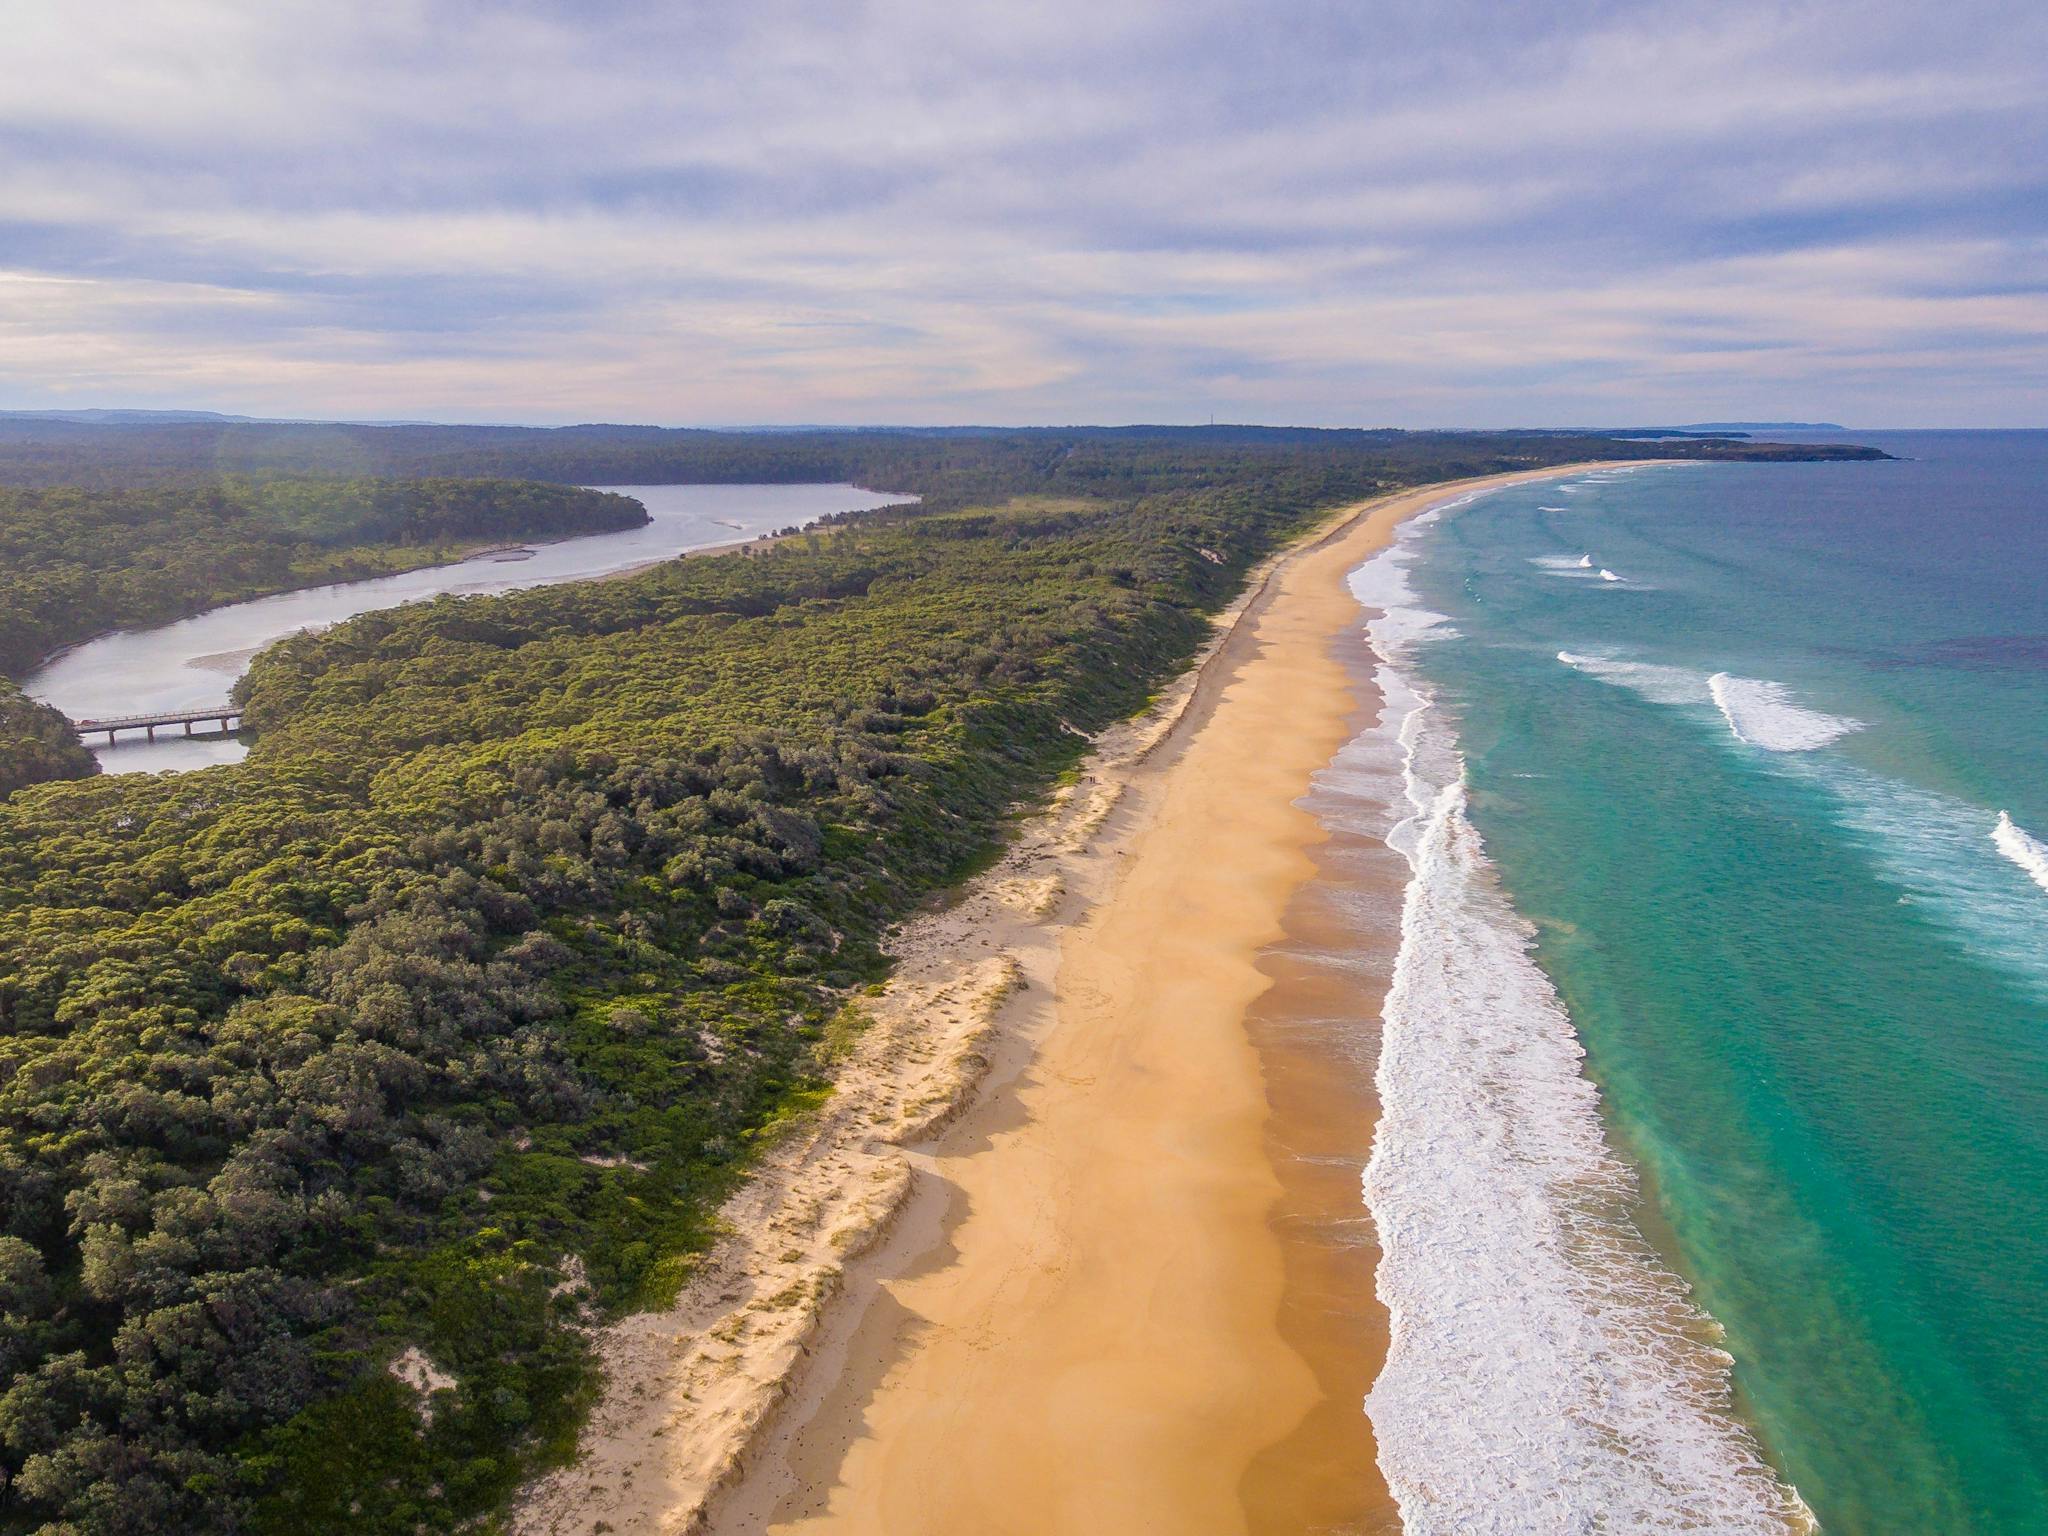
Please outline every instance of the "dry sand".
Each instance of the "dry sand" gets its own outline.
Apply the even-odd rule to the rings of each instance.
[[[1353,507],[1254,580],[1200,665],[1145,718],[1105,734],[1083,775],[960,900],[907,923],[896,948],[903,962],[846,1062],[831,1104],[781,1145],[725,1214],[730,1232],[671,1312],[627,1320],[600,1341],[609,1382],[578,1463],[537,1487],[514,1524],[522,1536],[778,1530],[920,1536],[1398,1530],[1359,1403],[1385,1345],[1357,1176],[1371,1138],[1372,1041],[1404,874],[1368,849],[1331,841],[1299,797],[1377,703],[1358,663],[1358,609],[1342,579],[1408,516],[1461,488],[1436,486]],[[1333,891],[1379,890],[1372,935]],[[1368,963],[1334,968],[1320,958],[1349,943]]]

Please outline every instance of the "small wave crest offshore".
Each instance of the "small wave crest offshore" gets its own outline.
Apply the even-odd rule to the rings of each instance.
[[[1771,680],[1746,678],[1723,672],[1705,674],[1680,667],[1559,650],[1557,660],[1576,671],[1633,691],[1656,703],[1710,706],[1718,710],[1730,733],[1741,743],[1773,752],[1794,753],[1814,751],[1863,728],[1861,721],[1816,710],[1796,703],[1786,685]]]
[[[1387,998],[1377,1084],[1383,1107],[1363,1188],[1383,1245],[1376,1287],[1392,1318],[1388,1361],[1367,1399],[1383,1469],[1411,1536],[1628,1532],[1779,1533],[1813,1528],[1798,1495],[1778,1480],[1730,1408],[1729,1357],[1716,1345],[1717,1330],[1628,1217],[1638,1189],[1631,1171],[1609,1150],[1572,1021],[1530,952],[1533,930],[1507,903],[1466,809],[1464,765],[1452,727],[1402,663],[1412,642],[1441,621],[1403,598],[1406,538],[1353,578],[1362,600],[1388,610],[1369,629],[1389,710],[1377,729],[1400,740],[1410,815],[1388,838],[1411,862],[1395,975]]]
[[[1743,741],[1775,752],[1813,751],[1861,728],[1861,722],[1810,709],[1792,702],[1789,689],[1772,681],[1740,678],[1721,671],[1708,678],[1709,693],[1734,735]]]
[[[2048,892],[2048,846],[2016,825],[2007,811],[2000,811],[1992,833],[1993,842],[2000,852],[2044,889]]]
[[[1772,770],[1814,784],[1829,797],[1839,822],[1883,874],[1920,900],[1968,948],[2038,987],[2048,986],[2048,914],[2014,890],[2008,863],[2048,891],[2048,847],[2001,811],[1988,828],[1990,841],[2005,864],[1985,852],[1987,809],[1813,752],[1862,727],[1862,722],[1797,705],[1782,684],[1629,659],[1560,651],[1556,659],[1577,672],[1630,691],[1654,703],[1705,711],[1716,707],[1735,741],[1764,750]]]

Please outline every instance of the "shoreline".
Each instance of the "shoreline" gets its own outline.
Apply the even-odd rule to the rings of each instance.
[[[1708,1530],[1782,1536],[1812,1530],[1812,1516],[1764,1452],[1759,1427],[1735,1409],[1730,1356],[1675,1254],[1661,1254],[1642,1222],[1646,1188],[1628,1155],[1559,986],[1536,958],[1537,927],[1513,902],[1468,810],[1512,789],[1476,789],[1467,777],[1458,706],[1440,707],[1430,670],[1408,643],[1427,630],[1486,633],[1481,616],[1448,602],[1449,618],[1410,584],[1404,559],[1389,554],[1367,563],[1355,588],[1381,611],[1369,631],[1391,707],[1355,751],[1354,801],[1378,811],[1390,793],[1404,817],[1391,842],[1410,866],[1393,977],[1380,1014],[1380,1121],[1364,1183],[1365,1203],[1385,1243],[1374,1285],[1393,1317],[1388,1355],[1365,1400],[1383,1470],[1417,1529],[1538,1528],[1556,1516],[1561,1492],[1573,1517],[1635,1530]],[[1513,539],[1513,516],[1487,521],[1466,540]],[[1399,788],[1367,788],[1388,778],[1397,758]],[[1577,766],[1552,762],[1549,776],[1564,778]]]
[[[1376,1084],[1381,1004],[1394,976],[1409,868],[1378,829],[1361,828],[1342,781],[1359,767],[1344,760],[1386,708],[1362,629],[1332,634],[1328,651],[1347,676],[1354,700],[1345,745],[1298,802],[1316,818],[1323,838],[1308,849],[1315,871],[1292,895],[1281,918],[1282,937],[1258,956],[1269,986],[1246,1013],[1245,1026],[1263,1067],[1269,1109],[1264,1148],[1282,1188],[1269,1219],[1285,1263],[1279,1332],[1316,1375],[1320,1399],[1291,1433],[1257,1454],[1241,1487],[1252,1530],[1282,1536],[1337,1530],[1356,1536],[1399,1536],[1402,1526],[1391,1492],[1378,1474],[1374,1429],[1360,1407],[1384,1361],[1391,1324],[1374,1282],[1382,1250],[1360,1190],[1381,1108]]]
[[[1343,581],[1408,516],[1479,487],[1581,472],[1563,466],[1402,491],[1344,509],[1254,573],[1203,655],[1147,716],[1103,734],[1078,783],[949,906],[905,925],[899,966],[828,1107],[725,1212],[731,1231],[670,1312],[626,1320],[602,1340],[608,1384],[579,1462],[542,1480],[514,1518],[519,1533],[805,1530],[1288,1531],[1343,1518],[1353,1530],[1399,1529],[1358,1402],[1386,1348],[1357,1178],[1372,1132],[1371,1071],[1354,1027],[1301,1039],[1304,1021],[1371,1023],[1392,957],[1401,883],[1383,889],[1379,971],[1348,977],[1340,1006],[1302,974],[1289,945],[1337,942],[1339,916],[1310,895],[1335,841],[1302,797],[1377,704],[1365,666],[1363,611]]]

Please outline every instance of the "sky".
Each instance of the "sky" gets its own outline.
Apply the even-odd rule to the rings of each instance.
[[[671,424],[1233,422],[1413,426],[1616,425],[1735,419],[1826,419],[1867,426],[2048,426],[2048,7],[2035,0],[1718,0],[1717,4],[1567,0],[1006,0],[681,0],[552,4],[165,0],[0,0],[0,408],[160,407],[330,418]]]

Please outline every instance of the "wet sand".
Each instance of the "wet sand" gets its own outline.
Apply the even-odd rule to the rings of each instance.
[[[1285,1265],[1278,1330],[1315,1373],[1320,1398],[1292,1431],[1253,1458],[1240,1488],[1251,1533],[1292,1536],[1310,1532],[1399,1533],[1401,1521],[1376,1470],[1374,1437],[1361,1405],[1384,1360],[1388,1323],[1373,1286],[1379,1251],[1374,1226],[1361,1201],[1361,1182],[1379,1109],[1373,1078],[1378,1064],[1380,1010],[1395,967],[1407,864],[1378,834],[1322,821],[1323,840],[1310,849],[1316,872],[1291,898],[1282,919],[1283,938],[1260,953],[1259,968],[1271,983],[1246,1013],[1246,1029],[1262,1064],[1268,1109],[1264,1150],[1282,1189],[1269,1219]],[[1352,737],[1375,721],[1381,702],[1360,637],[1346,634],[1332,642],[1333,654],[1352,676],[1357,709],[1347,729]],[[1311,790],[1303,804],[1320,814],[1325,797]]]

